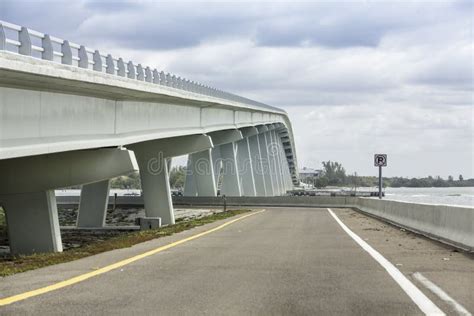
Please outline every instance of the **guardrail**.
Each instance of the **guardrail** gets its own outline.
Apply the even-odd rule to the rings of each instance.
[[[199,94],[218,98],[273,110],[274,111],[285,112],[278,108],[211,87],[173,74],[143,66],[130,61],[126,62],[121,58],[114,57],[110,54],[106,54],[102,53],[98,50],[74,43],[17,25],[0,20],[0,50],[4,50],[49,61],[105,73],[134,80],[143,81]]]

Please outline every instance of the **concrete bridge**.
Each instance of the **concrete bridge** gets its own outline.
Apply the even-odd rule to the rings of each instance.
[[[104,225],[111,178],[139,170],[147,218],[161,218],[161,224],[174,224],[174,216],[169,184],[169,170],[172,157],[189,154],[185,191],[188,196],[216,196],[218,186],[221,193],[230,196],[280,196],[298,182],[297,161],[291,123],[285,111],[195,82],[58,38],[9,23],[0,21],[0,203],[6,213],[11,252],[22,254],[36,252],[62,251],[61,239],[54,188],[82,185],[78,226],[87,227],[99,227]]]

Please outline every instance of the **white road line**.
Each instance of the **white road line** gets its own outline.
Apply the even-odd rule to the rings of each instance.
[[[392,264],[378,252],[347,227],[336,215],[329,207],[328,210],[331,215],[347,234],[353,239],[381,265],[420,309],[425,315],[445,315],[445,313],[441,310],[427,297],[412,283]]]
[[[454,308],[456,312],[460,315],[467,316],[472,316],[472,314],[464,307],[456,301],[439,287],[421,274],[421,273],[417,272],[412,275],[416,279],[432,292],[438,296],[441,299]]]

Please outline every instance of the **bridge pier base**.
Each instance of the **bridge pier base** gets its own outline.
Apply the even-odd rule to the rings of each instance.
[[[98,182],[82,185],[77,222],[77,227],[87,228],[92,227],[101,227],[105,226],[109,194],[110,190],[110,179]]]
[[[62,247],[56,200],[54,190],[49,190],[40,192],[3,195],[0,196],[0,203],[3,207],[6,213],[10,249],[12,254],[27,254],[49,252],[62,252]]]

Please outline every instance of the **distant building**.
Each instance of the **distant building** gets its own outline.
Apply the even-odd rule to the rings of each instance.
[[[322,173],[322,171],[323,170],[304,167],[303,168],[299,170],[300,180],[305,183],[310,183],[312,184],[315,178],[319,177]]]

